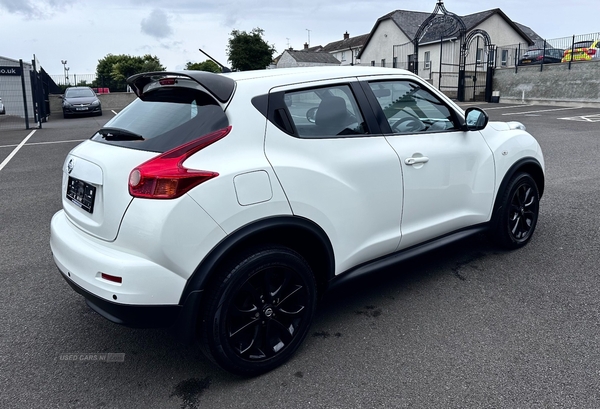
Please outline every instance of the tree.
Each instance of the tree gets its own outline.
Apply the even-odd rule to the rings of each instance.
[[[233,71],[243,71],[257,69],[264,69],[271,64],[275,50],[274,45],[269,45],[263,38],[264,30],[255,27],[250,33],[244,31],[234,30],[230,33],[231,37],[229,40],[227,50],[228,59],[231,63]]]
[[[97,66],[96,73],[97,77],[93,84],[96,87],[107,87],[114,91],[126,91],[126,80],[129,76],[143,72],[156,71],[163,71],[166,69],[160,63],[158,57],[147,54],[142,57],[126,55],[115,55],[109,54],[99,61]]]
[[[199,63],[194,63],[190,62],[186,63],[185,70],[194,70],[211,72],[218,73],[222,72],[221,68],[214,62],[210,60],[206,60],[206,61]]]

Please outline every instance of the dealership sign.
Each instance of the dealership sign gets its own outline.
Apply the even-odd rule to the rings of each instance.
[[[7,75],[12,76],[10,75],[17,76],[21,76],[21,67],[1,66],[0,67],[0,75]]]

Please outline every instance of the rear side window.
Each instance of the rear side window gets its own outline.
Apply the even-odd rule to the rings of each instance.
[[[285,103],[289,112],[289,117],[294,124],[298,137],[311,138],[327,138],[337,136],[363,135],[368,133],[365,123],[353,93],[348,85],[333,86],[286,92],[284,96]]]
[[[163,87],[145,95],[143,100],[138,98],[112,119],[91,138],[95,141],[130,148],[162,153],[193,140],[201,136],[229,126],[228,120],[221,106],[209,95],[200,91],[182,87]]]

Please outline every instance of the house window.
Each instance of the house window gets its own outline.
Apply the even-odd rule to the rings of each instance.
[[[346,57],[346,52],[344,51],[342,51],[341,56],[341,62],[344,62]]]
[[[483,53],[483,49],[479,48],[477,50],[476,61],[478,64],[482,63]]]
[[[360,49],[355,49],[354,52],[354,57],[358,57],[358,56]]]
[[[427,70],[429,70],[431,68],[430,55],[430,51],[426,51],[424,54],[425,66],[423,67]]]
[[[371,66],[375,66],[375,62],[373,59],[371,62]]]
[[[507,66],[509,50],[502,50],[501,53],[501,66]]]
[[[381,67],[385,67],[386,65],[386,59],[381,59]]]
[[[397,65],[397,57],[393,57],[393,68],[398,68]]]

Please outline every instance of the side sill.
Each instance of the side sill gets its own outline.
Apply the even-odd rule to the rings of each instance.
[[[429,252],[436,249],[466,238],[473,235],[487,231],[489,228],[489,224],[481,224],[460,230],[424,243],[420,244],[414,246],[368,262],[358,266],[339,274],[330,281],[329,289],[333,288],[341,284],[352,280],[356,278],[394,265]]]

